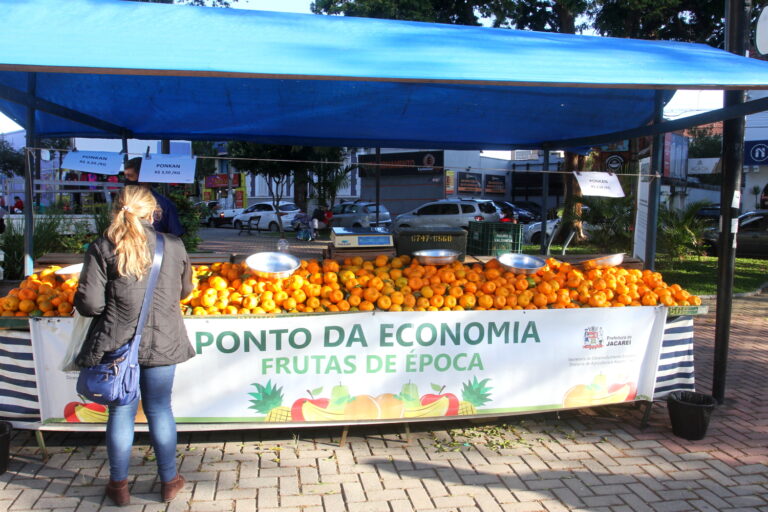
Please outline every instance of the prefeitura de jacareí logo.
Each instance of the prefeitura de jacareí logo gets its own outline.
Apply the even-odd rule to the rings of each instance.
[[[591,326],[584,329],[583,348],[588,349],[597,349],[603,347],[604,336],[604,332],[602,327],[598,326]]]

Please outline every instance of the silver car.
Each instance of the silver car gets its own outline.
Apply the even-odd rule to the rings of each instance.
[[[470,221],[479,221],[498,222],[501,218],[500,212],[490,200],[463,200],[447,199],[427,203],[409,212],[404,213],[396,217],[393,224],[395,229],[415,227],[456,227],[468,229]]]
[[[391,216],[389,211],[383,205],[379,205],[379,219],[377,225],[376,216],[376,203],[365,201],[357,201],[353,202],[345,202],[335,205],[332,209],[332,226],[337,227],[384,227],[388,228],[391,224]]]

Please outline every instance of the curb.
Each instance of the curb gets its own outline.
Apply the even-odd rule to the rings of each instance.
[[[737,298],[750,297],[763,294],[764,292],[768,291],[768,282],[764,282],[756,291],[737,293],[733,294],[733,297]],[[701,295],[700,298],[703,299],[713,300],[717,298],[717,295]]]

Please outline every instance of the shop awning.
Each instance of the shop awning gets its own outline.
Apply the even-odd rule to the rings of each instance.
[[[640,127],[652,119],[656,90],[663,89],[666,100],[679,88],[768,88],[768,63],[736,56],[704,45],[596,37],[474,27],[105,0],[0,0],[0,110],[24,127],[27,104],[37,107],[36,132],[43,137],[64,136],[205,139],[215,140],[238,139],[284,144],[483,149],[537,147],[543,142],[587,137]]]

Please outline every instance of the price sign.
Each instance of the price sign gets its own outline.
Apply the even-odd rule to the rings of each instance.
[[[579,173],[574,173],[584,196],[598,196],[618,198],[625,196],[617,175],[608,173],[596,172],[581,172]]]
[[[123,158],[120,153],[91,151],[70,151],[65,157],[62,164],[62,168],[78,171],[106,175],[117,175],[121,168]]]
[[[139,181],[149,183],[194,183],[196,161],[194,157],[175,155],[152,155],[151,158],[145,158],[142,163],[140,172]]]

